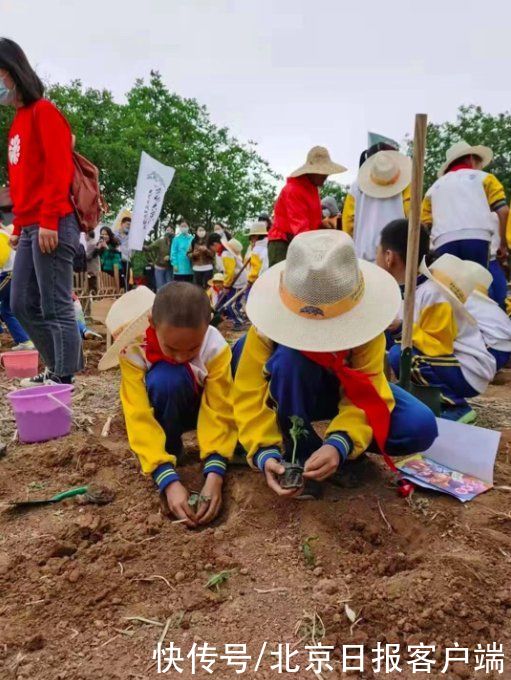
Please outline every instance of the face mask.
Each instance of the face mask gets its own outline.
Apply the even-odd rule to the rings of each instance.
[[[0,78],[0,105],[10,105],[14,103],[15,99],[15,88],[10,89],[7,87],[3,78]]]
[[[189,227],[187,226],[181,226],[180,228],[180,232],[183,234],[188,234],[189,232]]]
[[[201,229],[197,230],[197,236],[200,238],[204,238],[206,235],[206,231],[204,229]]]

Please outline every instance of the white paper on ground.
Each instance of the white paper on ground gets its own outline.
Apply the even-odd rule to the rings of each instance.
[[[480,479],[493,485],[494,466],[500,440],[501,433],[488,429],[437,418],[438,432],[438,437],[430,448],[422,453],[423,455],[451,469]]]

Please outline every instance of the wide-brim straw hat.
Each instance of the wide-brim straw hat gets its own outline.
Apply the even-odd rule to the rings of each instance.
[[[208,286],[212,287],[215,283],[221,283],[223,284],[225,279],[224,274],[219,273],[215,273],[213,277],[208,281]]]
[[[128,292],[115,301],[108,313],[105,323],[114,341],[103,356],[98,365],[99,370],[106,370],[117,366],[119,361],[119,353],[132,342],[144,334],[149,324],[148,317],[152,309],[155,297],[155,293],[145,286],[140,286]]]
[[[450,147],[446,153],[446,161],[440,168],[438,172],[438,177],[443,176],[451,164],[455,162],[456,160],[465,156],[472,155],[479,157],[481,159],[483,168],[490,164],[493,159],[493,151],[488,147],[481,145],[471,146],[466,141],[462,140]]]
[[[232,238],[224,244],[224,247],[236,256],[241,257],[243,249],[243,245],[239,240]]]
[[[313,147],[308,153],[305,164],[300,167],[289,175],[291,177],[297,177],[306,174],[317,174],[326,176],[345,172],[348,169],[343,166],[332,161],[329,153],[327,149],[320,146]]]
[[[390,198],[399,194],[410,184],[412,173],[412,159],[399,152],[385,150],[377,153],[367,159],[359,169],[358,178],[358,186],[363,193],[373,198]]]
[[[246,307],[246,312],[250,320],[260,332],[275,342],[297,350],[317,352],[332,352],[350,349],[361,345],[373,339],[383,332],[395,318],[401,305],[400,289],[393,277],[375,264],[356,259],[353,240],[348,234],[338,231],[321,230],[301,234],[294,238],[289,247],[286,260],[270,268],[253,284]]]
[[[248,237],[255,236],[268,236],[268,227],[266,222],[258,221],[251,225],[249,230]]]
[[[476,324],[475,320],[466,309],[465,305],[469,297],[475,289],[477,283],[477,279],[473,272],[465,266],[465,262],[459,258],[450,254],[443,254],[428,267],[425,257],[422,261],[419,268],[419,272],[439,286],[453,304],[453,307],[467,318],[470,322]]]
[[[496,301],[489,297],[488,293],[489,289],[493,282],[493,276],[490,271],[478,263],[470,261],[463,261],[464,265],[476,280],[476,283],[472,294],[480,299],[485,301],[487,304],[499,306]]]

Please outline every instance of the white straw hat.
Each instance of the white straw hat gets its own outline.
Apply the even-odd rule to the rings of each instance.
[[[474,319],[465,307],[465,304],[477,285],[477,276],[469,268],[465,266],[467,263],[459,258],[450,254],[443,254],[428,267],[424,258],[419,268],[420,273],[436,283],[446,294],[452,302],[456,310],[464,314],[471,323],[476,323]]]
[[[250,227],[248,236],[268,236],[268,227],[266,222],[258,221],[253,223]]]
[[[498,306],[498,303],[488,296],[488,291],[493,281],[493,276],[490,271],[478,263],[470,261],[464,261],[463,263],[465,267],[472,275],[476,281],[476,283],[472,294],[483,300],[489,304]]]
[[[236,256],[241,257],[243,248],[242,244],[239,240],[232,238],[224,244],[225,248],[227,249]]]
[[[213,275],[213,276],[208,282],[208,286],[212,286],[216,283],[222,283],[223,285],[225,278],[223,273],[218,272]]]
[[[365,194],[375,198],[389,198],[399,194],[411,183],[412,169],[412,159],[397,151],[384,150],[377,153],[367,159],[359,169],[358,178],[359,189]]]
[[[286,260],[270,268],[253,284],[245,311],[256,328],[272,340],[288,347],[304,351],[331,352],[354,348],[371,340],[384,331],[396,316],[401,304],[400,289],[393,277],[378,266],[356,258],[353,240],[345,232],[321,230],[303,233],[294,238],[289,247]]]
[[[468,155],[474,155],[481,158],[483,168],[491,163],[493,156],[493,151],[488,147],[480,145],[474,146],[470,146],[466,141],[461,140],[450,147],[446,153],[446,161],[440,168],[438,172],[438,177],[443,176],[451,164],[458,159]]]
[[[119,352],[137,338],[144,334],[149,324],[148,316],[152,309],[155,297],[155,293],[145,286],[139,286],[128,292],[115,301],[107,315],[105,325],[111,334],[114,341],[103,356],[98,365],[99,370],[105,370],[115,367],[118,363]]]
[[[328,150],[326,148],[319,146],[314,147],[308,152],[305,164],[290,174],[289,177],[297,177],[306,174],[310,174],[329,175],[343,173],[348,169],[343,166],[333,162],[330,157]]]

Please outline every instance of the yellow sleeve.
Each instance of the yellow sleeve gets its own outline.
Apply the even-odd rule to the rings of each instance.
[[[222,257],[222,260],[224,268],[224,287],[228,288],[231,287],[235,277],[235,267],[236,263],[234,257]]]
[[[228,345],[207,365],[208,374],[205,381],[198,418],[197,433],[201,459],[206,459],[210,454],[216,453],[228,459],[232,458],[237,442],[237,432],[234,420],[233,405],[233,384],[231,370],[231,351]]]
[[[250,258],[250,268],[248,278],[249,283],[254,283],[257,279],[259,275],[260,271],[262,267],[262,260],[257,253],[252,251]]]
[[[499,180],[492,174],[488,174],[483,181],[483,186],[490,208],[496,205],[505,203],[506,201],[505,191],[503,186]]]
[[[418,320],[413,326],[413,332],[412,336],[413,346],[423,354],[430,357],[452,355],[454,351],[454,341],[457,335],[457,325],[451,304],[448,302],[440,302],[426,307],[422,310]]]
[[[430,196],[426,195],[423,200],[422,204],[421,213],[421,222],[424,224],[429,226],[432,225],[433,220],[432,213],[431,199]]]
[[[352,350],[350,364],[352,368],[369,375],[372,383],[388,407],[389,411],[394,410],[395,401],[390,387],[384,373],[385,341],[385,336],[382,334],[373,340],[359,347]],[[327,435],[341,431],[346,433],[352,440],[354,447],[349,459],[357,457],[367,450],[373,438],[373,432],[367,420],[365,412],[354,405],[344,394],[340,401],[338,415],[332,420],[327,429]]]
[[[239,441],[246,451],[249,465],[259,449],[273,447],[281,448],[282,442],[282,436],[278,427],[276,410],[269,405],[271,398],[269,383],[264,374],[264,368],[272,353],[272,344],[260,337],[254,327],[251,327],[246,338],[234,381],[234,413],[239,435]]]
[[[121,377],[120,396],[124,414],[130,447],[139,459],[144,474],[150,474],[162,464],[176,465],[176,457],[167,453],[165,449],[166,437],[162,428],[156,420],[147,392],[145,382],[146,369],[137,366],[124,356],[120,356]]]
[[[508,248],[511,248],[511,209],[508,215],[506,229],[506,237]]]
[[[410,210],[411,190],[411,185],[409,185],[403,190],[402,195],[403,207],[405,218],[409,217]]]
[[[355,212],[355,199],[352,194],[348,193],[345,200],[343,208],[342,217],[342,229],[351,236],[353,237],[354,228]]]

